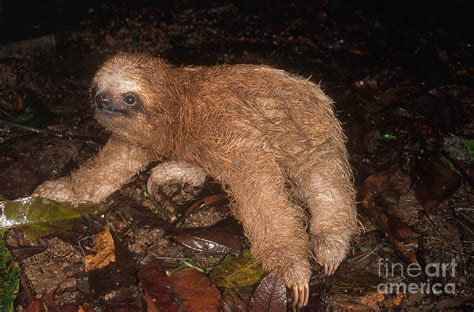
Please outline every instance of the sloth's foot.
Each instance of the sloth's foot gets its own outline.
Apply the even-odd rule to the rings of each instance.
[[[342,239],[338,233],[318,233],[313,237],[312,244],[316,261],[322,266],[324,270],[324,274],[328,276],[334,274],[337,269],[339,265],[344,259],[346,255],[349,248],[349,241]]]
[[[65,177],[52,181],[46,181],[39,185],[33,193],[32,196],[35,197],[41,197],[53,200],[60,202],[76,202],[76,196],[72,188],[69,177]]]
[[[151,170],[151,174],[147,183],[147,188],[149,192],[157,188],[167,184],[188,184],[196,188],[203,186],[206,180],[206,172],[202,168],[180,161],[168,161],[160,164]]]
[[[301,260],[301,259],[288,266],[276,269],[277,274],[279,273],[288,288],[292,289],[293,305],[297,305],[300,307],[307,305],[309,298],[309,282],[311,275],[311,268],[307,258]]]

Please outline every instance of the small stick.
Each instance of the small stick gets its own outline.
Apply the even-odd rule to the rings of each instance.
[[[0,120],[0,124],[5,125],[9,127],[16,128],[33,132],[38,133],[51,133],[50,131],[33,127],[20,124],[7,121],[3,120]],[[58,135],[59,134],[53,133],[54,134]]]

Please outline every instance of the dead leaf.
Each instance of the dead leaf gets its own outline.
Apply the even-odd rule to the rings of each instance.
[[[243,230],[240,224],[237,223],[235,219],[230,218],[222,221],[211,227],[195,229],[188,229],[180,231],[180,234],[174,236],[174,239],[181,244],[196,251],[213,254],[227,254],[232,251],[238,251],[239,247],[242,246],[243,240]]]
[[[368,54],[363,50],[359,48],[355,47],[351,48],[349,49],[351,50],[349,50],[352,55],[359,56],[364,56]]]
[[[152,312],[179,311],[179,305],[175,301],[174,294],[170,278],[157,268],[146,268],[148,269],[143,269],[138,272],[138,278],[142,283],[144,292],[144,296],[147,303],[147,311]]]
[[[205,275],[193,269],[185,269],[174,273],[170,278],[174,292],[181,298],[182,309],[193,312],[201,312],[220,311],[222,310],[221,295],[217,288],[213,285],[211,283],[210,279]]]
[[[283,281],[276,274],[270,273],[262,280],[256,289],[250,301],[247,311],[252,312],[262,312],[266,311],[271,312],[287,311],[287,298],[286,287]]]
[[[459,187],[462,181],[462,177],[456,172],[446,166],[436,159],[428,158],[424,158],[417,162],[415,167],[417,178],[415,183],[416,197],[418,201],[423,207],[427,213],[428,213],[438,206],[441,202],[449,198]]]
[[[362,297],[361,302],[365,304],[370,307],[377,307],[379,303],[383,302],[385,299],[385,295],[382,293],[369,293]]]
[[[119,292],[123,289],[126,289],[133,285],[135,285],[137,281],[136,276],[137,269],[135,261],[126,247],[118,240],[115,243],[115,254],[116,260],[115,262],[111,262],[105,267],[88,272],[89,287],[92,293],[93,293],[98,297],[104,296],[108,294],[116,294],[117,300],[120,304],[129,300],[125,297],[131,297],[135,296],[134,294],[130,295],[125,292]],[[130,301],[127,304],[133,305]],[[109,299],[107,303],[111,302]]]
[[[221,202],[222,201],[226,200],[226,203],[228,203],[227,198],[228,197],[227,193],[223,192],[220,193],[212,194],[204,197],[195,202],[187,209],[182,218],[182,220],[186,219],[188,216],[202,208],[202,207],[207,206],[215,205]]]
[[[55,303],[53,293],[48,293],[38,299],[33,300],[27,307],[25,310],[27,312],[60,312],[58,311],[65,312],[74,312],[78,311],[78,307],[70,304],[63,305],[59,305]]]
[[[251,297],[252,287],[248,287],[234,288],[229,288],[224,290],[223,295],[223,304],[226,311],[239,312],[247,312],[247,307]]]
[[[370,307],[358,301],[351,296],[343,294],[338,294],[333,297],[333,302],[334,300],[333,306],[328,307],[331,309],[343,311],[353,311],[351,312],[360,311],[366,312],[367,311],[374,311],[372,310],[376,307]]]
[[[384,193],[390,192],[396,202],[403,193],[408,191],[406,183],[396,183],[402,180],[407,179],[409,176],[399,169],[382,171],[371,175],[363,183],[359,191],[362,205],[375,221],[378,227],[386,234],[388,239],[394,246],[397,251],[404,259],[410,263],[418,263],[416,252],[418,245],[418,240],[417,235],[413,232],[411,228],[401,222],[399,218],[389,214],[385,210],[383,206],[387,205],[387,196],[381,200],[380,195]]]
[[[44,305],[43,307],[43,303],[38,299],[36,299],[33,301],[27,306],[25,311],[28,312],[44,312],[46,311]]]
[[[337,308],[343,311],[367,311],[378,310],[378,304],[387,302],[384,294],[378,292],[377,287],[383,280],[383,278],[363,268],[355,269],[354,267],[346,265],[342,265],[337,271],[334,276],[329,291],[330,297],[333,298],[336,303]]]
[[[115,254],[115,247],[113,238],[111,233],[109,227],[105,227],[103,231],[99,234],[94,237],[93,244],[93,250],[97,253],[94,255],[87,255],[84,259],[85,271],[88,272],[92,270],[99,269],[106,267],[110,263],[116,261]]]

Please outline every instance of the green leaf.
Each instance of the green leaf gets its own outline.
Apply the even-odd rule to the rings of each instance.
[[[454,165],[449,159],[444,156],[442,156],[439,158],[441,163],[447,168],[454,172],[455,172],[460,175],[461,175]]]
[[[255,284],[262,280],[266,273],[252,256],[248,250],[246,250],[237,256],[227,255],[223,262],[214,268],[210,273],[210,277],[214,284],[220,287],[229,288],[243,287]]]
[[[0,240],[0,311],[14,311],[13,303],[17,296],[19,288],[19,283],[20,269],[18,265],[14,260],[11,254],[7,248],[2,240]]]
[[[398,138],[394,135],[389,133],[386,133],[382,135],[382,139],[385,141],[393,141],[397,139]]]
[[[461,142],[465,145],[469,152],[469,157],[471,161],[474,161],[474,140],[469,139],[461,138]]]
[[[45,199],[28,197],[10,201],[0,201],[0,230],[3,229],[15,226],[36,225],[46,225],[49,223],[80,218],[82,216],[86,214],[95,214],[104,211],[107,207],[103,205],[84,204],[74,205],[70,203],[61,203]]]
[[[359,246],[359,248],[358,248],[361,253],[365,253],[370,251],[371,249],[369,247]]]

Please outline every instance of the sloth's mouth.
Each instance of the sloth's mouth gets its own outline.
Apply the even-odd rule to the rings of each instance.
[[[128,113],[126,110],[114,108],[108,107],[103,107],[99,108],[96,108],[96,112],[107,114],[114,114],[128,115]]]

